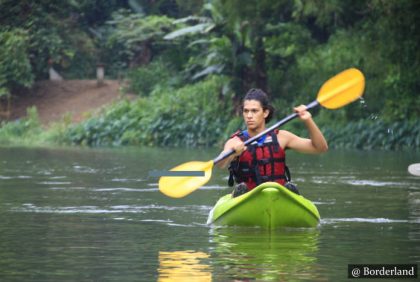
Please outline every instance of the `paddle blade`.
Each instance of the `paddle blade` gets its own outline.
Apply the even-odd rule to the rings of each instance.
[[[212,172],[213,164],[213,160],[206,162],[200,162],[196,161],[190,162],[185,163],[171,169],[171,171],[186,171],[184,172],[193,171],[191,172],[204,171],[204,176],[164,176],[159,179],[159,190],[164,194],[170,197],[175,198],[180,198],[185,196],[191,193],[202,186],[209,181]]]
[[[414,163],[416,164],[412,164],[408,166],[408,172],[413,175],[418,176],[420,176],[420,163]]]
[[[365,80],[364,76],[361,71],[355,68],[350,68],[338,74],[327,81],[323,85],[318,93],[317,100],[322,106],[328,109],[336,109],[346,105],[361,97],[363,93],[365,86]]]

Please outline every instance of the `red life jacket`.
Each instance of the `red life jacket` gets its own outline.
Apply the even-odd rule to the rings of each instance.
[[[233,187],[233,178],[238,183],[244,182],[247,186],[249,190],[251,190],[262,183],[270,181],[277,182],[284,185],[289,178],[287,168],[285,164],[285,153],[279,144],[277,137],[278,130],[267,134],[264,141],[259,143],[255,141],[247,146],[247,150],[242,153],[239,157],[232,161],[229,167],[230,174],[229,185]],[[232,139],[236,136],[240,138],[244,142],[250,138],[246,131],[242,131],[232,135]]]

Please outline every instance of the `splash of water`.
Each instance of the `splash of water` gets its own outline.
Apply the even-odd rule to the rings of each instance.
[[[367,105],[366,101],[363,97],[359,97],[359,103],[362,107],[363,109],[367,109]]]
[[[359,97],[359,104],[361,105],[362,109],[362,110],[366,111],[368,110],[368,106],[366,101],[363,97]],[[379,114],[375,113],[370,113],[369,117],[368,118],[368,119],[373,120],[374,120],[374,121],[379,119]]]

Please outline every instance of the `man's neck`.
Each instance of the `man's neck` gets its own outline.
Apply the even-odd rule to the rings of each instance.
[[[248,131],[248,135],[251,137],[253,137],[257,135],[265,130],[265,126],[264,126],[260,128],[252,129],[253,130],[249,129],[246,131]]]

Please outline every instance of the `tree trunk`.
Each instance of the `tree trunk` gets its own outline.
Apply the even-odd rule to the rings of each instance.
[[[260,35],[256,40],[255,57],[254,56],[255,60],[254,78],[256,87],[261,89],[267,93],[268,93],[267,84],[267,77],[265,60],[266,58],[265,50],[262,38]]]

